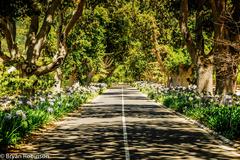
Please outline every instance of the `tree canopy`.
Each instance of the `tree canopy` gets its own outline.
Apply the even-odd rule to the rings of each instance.
[[[238,78],[239,54],[239,40],[240,34],[239,30],[240,5],[237,0],[213,0],[209,1],[203,0],[199,1],[177,0],[133,0],[115,1],[103,0],[99,1],[93,0],[43,0],[39,1],[31,0],[1,1],[1,10],[0,23],[1,41],[0,45],[1,71],[5,81],[19,77],[24,79],[33,80],[31,84],[35,83],[40,85],[42,80],[51,79],[50,87],[59,81],[59,87],[71,86],[76,82],[83,84],[100,81],[104,82],[144,80],[153,81],[170,85],[182,85],[197,84],[199,92],[213,94],[214,84],[216,89],[216,94],[235,93]],[[11,78],[5,72],[11,67],[15,67],[17,71]]]

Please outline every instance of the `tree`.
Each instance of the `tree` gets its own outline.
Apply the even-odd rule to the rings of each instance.
[[[240,24],[239,26],[240,18],[240,4],[238,0],[233,0],[229,1],[223,0],[210,0],[212,15],[214,23],[214,59],[216,67],[216,93],[222,95],[235,92],[237,79],[238,67],[240,60],[240,46],[239,42],[240,40]]]
[[[104,7],[96,6],[94,9],[90,8],[86,8],[81,20],[81,23],[78,23],[71,33],[67,42],[68,47],[70,53],[67,58],[63,68],[64,72],[64,76],[67,77],[72,74],[72,75],[76,75],[74,82],[68,84],[70,85],[75,82],[79,82],[82,84],[88,84],[92,81],[94,77],[98,76],[98,79],[102,79],[105,75],[107,71],[106,70],[107,66],[105,66],[105,57],[107,56],[106,51],[106,33],[108,23],[110,22],[108,10]]]
[[[180,20],[180,28],[189,53],[193,63],[195,65],[197,72],[197,84],[199,93],[204,92],[213,93],[213,53],[211,50],[209,53],[205,53],[204,46],[205,46],[203,32],[204,21],[204,16],[206,16],[206,12],[205,14],[203,9],[204,3],[204,1],[197,1],[196,4],[197,8],[196,12],[195,25],[195,40],[193,37],[189,29],[188,23],[189,11],[189,4],[188,0],[183,0],[181,1]]]
[[[11,6],[16,6],[17,9],[22,8],[26,8],[26,10],[33,10],[32,14],[27,14],[27,16],[30,16],[30,22],[28,34],[26,35],[25,52],[21,54],[18,49],[18,45],[16,42],[16,35],[18,34],[16,31],[16,25],[17,19],[13,16],[12,12],[1,15],[0,20],[1,33],[2,33],[7,42],[8,48],[10,54],[6,54],[1,51],[0,56],[3,59],[4,63],[8,63],[16,65],[18,69],[22,71],[22,76],[27,77],[33,75],[40,76],[55,70],[62,64],[68,53],[67,50],[66,41],[70,32],[82,14],[84,4],[86,0],[81,0],[73,2],[65,1],[61,0],[45,1],[39,1],[29,0],[29,5],[18,5],[19,1],[11,1],[8,9],[11,10]],[[58,52],[52,57],[52,61],[45,65],[39,65],[38,62],[39,58],[42,56],[45,45],[52,26],[54,26],[55,21],[58,17],[60,20],[58,31]],[[64,14],[63,11],[72,6],[70,4],[76,8],[75,14],[69,16]]]

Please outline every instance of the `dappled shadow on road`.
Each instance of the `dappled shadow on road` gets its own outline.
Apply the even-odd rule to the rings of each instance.
[[[125,101],[125,112],[127,128],[129,150],[130,152],[130,159],[136,160],[141,159],[151,160],[156,159],[158,160],[167,159],[238,159],[231,149],[225,148],[217,143],[207,133],[193,125],[184,119],[146,99],[139,95],[135,95],[136,89],[128,90],[128,95],[124,97]],[[125,159],[124,145],[123,140],[122,117],[122,107],[120,95],[118,95],[114,98],[110,98],[106,93],[102,99],[99,99],[91,104],[87,105],[81,113],[72,113],[61,122],[58,122],[56,128],[42,134],[34,141],[22,148],[23,152],[38,152],[48,153],[52,159]],[[137,96],[141,98],[136,99]]]
[[[112,123],[105,122],[100,125],[92,124],[83,124],[69,127],[65,126],[57,128],[49,132],[44,134],[37,140],[30,145],[30,146],[34,148],[29,148],[21,149],[25,152],[34,151],[37,153],[48,153],[51,159],[124,159],[124,152],[122,138],[122,133],[121,124],[117,122]]]
[[[218,144],[214,142],[205,134],[203,132],[186,124],[175,123],[171,124],[167,123],[149,122],[132,122],[128,124],[127,130],[128,132],[128,141],[130,148],[130,154],[132,159],[185,159],[212,159],[210,158],[219,159],[235,159],[223,149],[220,148]]]
[[[125,105],[125,111],[129,117],[137,117],[154,119],[155,118],[161,118],[168,117],[168,118],[172,117],[176,117],[177,116],[173,113],[166,111],[158,111],[160,110],[156,107],[158,106],[150,105],[140,105],[128,104],[130,105]],[[90,107],[87,109],[83,110],[82,118],[89,117],[94,117],[109,118],[117,116],[121,116],[122,112],[122,105],[98,105],[94,107]]]

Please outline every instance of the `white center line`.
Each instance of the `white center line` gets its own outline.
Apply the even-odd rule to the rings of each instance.
[[[124,144],[125,154],[126,160],[130,160],[130,156],[128,142],[128,138],[126,124],[125,114],[124,103],[124,99],[123,94],[124,96],[123,88],[122,86],[122,117],[123,131]]]

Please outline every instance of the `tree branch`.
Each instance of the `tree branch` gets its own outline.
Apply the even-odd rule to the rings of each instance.
[[[64,38],[63,32],[64,20],[64,13],[63,12],[65,11],[60,10],[59,13],[59,19],[58,34],[58,39],[57,44],[58,48],[62,47],[60,46],[61,42],[65,41],[63,40]]]
[[[53,71],[59,67],[62,63],[64,59],[64,57],[59,57],[51,63],[47,64],[49,65],[42,66],[38,68],[37,69],[33,74],[38,75],[36,76],[40,76],[48,73]]]
[[[27,48],[30,44],[31,43],[35,43],[32,41],[36,39],[36,35],[38,30],[39,24],[39,16],[37,15],[35,15],[31,17],[31,22],[29,30],[27,37],[26,43],[25,44],[25,48]]]
[[[203,28],[203,22],[204,16],[201,6],[199,6],[196,13],[196,24],[195,22],[196,27],[194,28],[196,28],[195,33],[196,33],[195,38],[195,42],[199,45],[196,45],[196,51],[198,55],[196,56],[201,56],[199,55],[205,56],[204,47],[204,43]],[[201,5],[203,5],[202,3]]]
[[[12,59],[6,55],[2,52],[1,44],[1,40],[0,42],[0,58],[4,61],[10,61]]]
[[[215,20],[217,19],[218,15],[218,13],[216,5],[215,0],[210,0],[210,2],[212,10],[212,14]]]
[[[0,18],[0,27],[2,28],[3,32],[4,35],[6,40],[9,52],[11,56],[11,57],[9,58],[14,59],[18,53],[17,46],[15,42],[16,32],[16,26],[14,21],[13,20],[9,20],[9,18],[1,17]]]
[[[191,58],[194,63],[196,62],[196,47],[194,43],[190,32],[189,33],[188,22],[188,16],[189,12],[188,5],[188,0],[182,0],[181,2],[180,13],[181,11],[180,24],[180,29],[182,33],[187,46],[187,48],[190,54]]]
[[[12,59],[6,55],[1,51],[0,52],[0,57],[3,61],[7,62],[5,61],[10,61]]]
[[[61,4],[61,0],[54,0],[51,5],[48,9],[44,18],[44,20],[41,28],[37,36],[37,38],[38,40],[43,37],[50,31],[51,25],[53,21],[53,19],[55,12],[56,11],[58,6]]]
[[[13,45],[12,37],[10,31],[7,26],[7,22],[6,22],[5,18],[2,18],[1,16],[0,21],[0,27],[2,28],[4,36],[6,37],[6,39],[9,51],[10,52]]]
[[[240,13],[240,4],[238,0],[232,0],[233,5],[234,7],[232,16],[234,25],[232,28],[234,29],[231,29],[236,31],[231,31],[234,36],[235,41],[238,41],[239,43],[240,39],[240,15],[239,17]]]
[[[53,0],[52,4],[50,6],[47,10],[44,18],[42,26],[39,31],[40,32],[36,35],[36,39],[35,43],[30,45],[27,51],[27,59],[28,63],[35,63],[35,62],[40,55],[41,52],[43,48],[42,46],[43,46],[46,40],[46,37],[50,31],[53,20],[53,18],[58,6],[61,5],[61,0]]]
[[[85,2],[85,0],[80,0],[80,1],[79,3],[76,11],[67,25],[64,33],[65,37],[67,37],[69,33],[76,23],[77,21],[81,16],[82,15]]]

